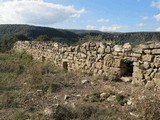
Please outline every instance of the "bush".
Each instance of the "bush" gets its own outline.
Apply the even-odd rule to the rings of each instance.
[[[116,99],[119,104],[123,106],[126,102],[127,104],[127,100],[126,100],[124,95],[116,94]]]
[[[103,77],[103,80],[115,81],[119,81],[119,78],[117,74],[115,73],[109,73]]]

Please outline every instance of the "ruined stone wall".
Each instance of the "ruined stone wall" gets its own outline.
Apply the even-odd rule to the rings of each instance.
[[[130,76],[134,82],[142,82],[142,81],[146,83],[149,82],[160,83],[160,43],[147,43],[144,45],[140,45],[134,48],[128,43],[127,43],[123,45],[115,45],[115,46],[109,43],[105,42],[88,42],[81,45],[73,46],[62,45],[62,44],[51,42],[39,42],[31,41],[33,42],[25,41],[19,41],[15,43],[14,48],[16,50],[22,52],[24,51],[30,54],[36,59],[45,62],[43,61],[48,61],[54,63],[56,64],[54,65],[60,66],[69,71],[76,70],[88,73],[92,73],[95,75],[100,75],[105,74],[103,75],[112,74],[116,74],[121,77],[124,76]]]

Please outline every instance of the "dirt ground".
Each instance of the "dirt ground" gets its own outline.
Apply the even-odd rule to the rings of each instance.
[[[70,72],[60,71],[56,68],[52,68],[51,65],[41,65],[41,63],[36,63],[33,61],[25,62],[20,59],[13,61],[13,58],[4,64],[4,58],[10,59],[8,55],[1,55],[0,60],[0,120],[160,120],[160,91],[156,91],[153,89],[148,89],[143,86],[134,85],[129,82],[115,81],[108,80],[103,77],[105,76],[91,76],[87,74],[83,74],[78,72]]]

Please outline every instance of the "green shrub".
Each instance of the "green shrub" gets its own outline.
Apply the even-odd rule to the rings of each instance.
[[[119,79],[118,75],[115,73],[109,72],[111,73],[109,73],[103,77],[103,80],[116,81],[120,80]]]
[[[127,104],[127,101],[124,95],[116,94],[116,99],[119,104],[123,106],[126,102]]]
[[[70,120],[73,116],[71,111],[66,108],[62,106],[58,106],[54,111],[53,119],[54,118],[56,120]]]

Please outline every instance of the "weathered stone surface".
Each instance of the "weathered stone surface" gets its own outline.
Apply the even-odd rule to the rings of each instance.
[[[151,54],[151,50],[144,50],[144,53],[149,54]]]
[[[153,55],[157,54],[155,55],[160,54],[160,49],[153,49],[152,52]]]
[[[133,48],[132,51],[134,51],[136,53],[142,53],[143,51],[143,49],[139,47],[135,47],[137,48]]]
[[[121,59],[115,59],[113,65],[113,66],[117,68],[118,66],[118,69],[121,65],[121,61],[122,63]]]
[[[147,89],[154,89],[155,85],[156,84],[152,81],[148,81],[145,86]]]
[[[46,63],[47,62],[52,62],[56,64],[57,66],[61,66],[64,67],[63,62],[67,62],[66,66],[69,71],[78,70],[85,72],[89,72],[88,73],[92,71],[94,75],[100,74],[100,75],[109,73],[110,72],[117,74],[120,76],[127,72],[128,68],[128,67],[132,67],[132,65],[128,65],[133,63],[133,71],[132,75],[134,82],[145,83],[142,81],[151,81],[152,79],[156,79],[156,80],[160,78],[160,43],[146,43],[146,45],[140,45],[135,48],[131,48],[133,47],[128,43],[127,43],[123,45],[115,45],[115,46],[111,44],[103,42],[88,42],[81,45],[73,46],[71,46],[63,45],[59,43],[45,42],[36,42],[38,41],[29,42],[27,41],[23,42],[17,41],[14,46],[14,49],[20,52],[26,52],[29,54],[33,55],[33,58],[37,60],[42,60],[43,57]],[[131,62],[128,64],[122,64],[120,63],[124,60]]]
[[[96,64],[96,68],[99,69],[101,69],[103,65],[102,62],[97,62]]]
[[[156,73],[154,78],[160,79],[160,72],[158,73]]]
[[[143,50],[148,49],[151,47],[148,45],[140,44],[139,47],[140,48]]]
[[[131,51],[132,49],[132,47],[130,43],[125,43],[123,46],[124,51]]]
[[[132,80],[132,78],[130,77],[121,77],[121,80],[124,82],[131,82]]]
[[[111,47],[109,46],[108,45],[105,49],[105,53],[110,53],[111,51]]]
[[[159,56],[155,56],[154,61],[154,63],[160,63],[160,56],[158,55]]]
[[[141,65],[140,64],[139,62],[133,62],[133,65],[137,67]]]
[[[98,53],[103,54],[105,52],[105,48],[100,47],[99,49],[98,47]]]
[[[150,66],[149,62],[144,62],[143,67],[146,69],[150,68]]]
[[[95,47],[96,45],[96,43],[94,42],[90,42],[89,45],[91,47]]]
[[[156,91],[159,91],[160,93],[160,78],[154,78],[153,80],[155,84]]]
[[[153,55],[145,54],[147,55],[142,56],[142,60],[145,61],[151,62],[153,58]]]
[[[160,44],[158,43],[154,43],[156,44],[152,44],[148,45],[150,46],[150,48],[154,49],[152,48],[157,48],[155,49],[160,48]]]
[[[141,73],[134,73],[132,74],[133,78],[138,78],[136,79],[142,80],[143,78],[143,74]]]
[[[123,51],[121,50],[123,49],[122,45],[115,45],[114,47],[114,51],[117,52]]]
[[[132,53],[131,56],[134,57],[138,57],[138,58],[142,56],[139,52],[139,54],[137,53]]]

